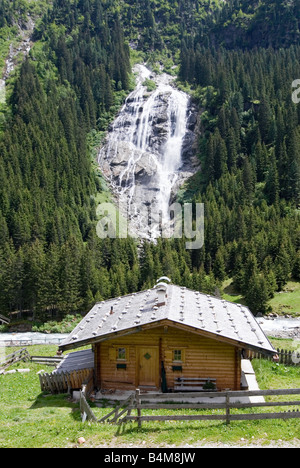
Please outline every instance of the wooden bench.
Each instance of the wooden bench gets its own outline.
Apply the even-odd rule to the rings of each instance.
[[[216,391],[216,379],[206,378],[191,378],[179,377],[174,380],[174,392],[190,392],[211,391]]]

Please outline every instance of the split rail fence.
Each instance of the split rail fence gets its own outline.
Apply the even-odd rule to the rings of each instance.
[[[98,420],[94,414],[90,417],[86,405],[88,405],[87,401],[84,396],[81,396],[81,409],[84,420],[89,419],[96,422],[101,423],[105,422],[119,424],[126,423],[130,421],[137,422],[139,427],[145,422],[154,421],[179,421],[212,420],[222,420],[229,424],[233,421],[246,420],[287,419],[300,418],[300,401],[294,399],[282,401],[265,401],[264,397],[279,397],[290,395],[300,395],[300,389],[282,389],[278,390],[232,391],[213,393],[210,392],[174,394],[141,394],[139,389],[129,397],[127,401],[121,403],[105,416]],[[259,409],[263,407],[275,408],[284,407],[290,407],[285,411],[279,412],[278,408],[272,412],[253,412],[254,407]],[[179,414],[178,411],[183,409],[194,410],[195,414]],[[245,402],[242,400],[250,397],[263,397],[256,402],[252,400]],[[157,410],[157,414],[142,414],[148,410]],[[166,414],[162,415],[160,410],[169,410],[171,414]],[[248,410],[247,412],[243,412],[236,413],[236,410]],[[222,413],[218,412],[213,412],[213,410],[224,410]]]
[[[53,356],[31,356],[26,348],[21,349],[16,351],[6,356],[0,363],[0,373],[2,373],[10,366],[16,363],[21,361],[26,362],[33,362],[50,366],[55,366],[62,361],[63,357],[57,356],[51,357]]]
[[[26,348],[17,351],[6,356],[0,363],[0,373],[2,373],[5,369],[13,364],[21,361],[25,362],[31,360],[31,357]]]

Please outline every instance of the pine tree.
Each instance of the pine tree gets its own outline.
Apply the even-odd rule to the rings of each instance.
[[[216,257],[214,262],[213,271],[214,277],[218,280],[222,282],[225,280],[226,276],[226,268],[223,249],[219,249],[217,252]]]
[[[269,99],[265,96],[264,96],[261,101],[258,115],[258,119],[260,132],[262,139],[265,143],[269,143],[270,139],[271,132],[272,116],[272,111],[269,103]]]
[[[275,156],[274,158],[274,153],[272,153],[269,164],[269,167],[266,179],[265,192],[269,203],[272,204],[277,205],[279,201],[279,179],[277,166]]]
[[[293,273],[293,278],[297,279],[295,280],[300,280],[300,250],[298,250],[295,260],[292,275]]]
[[[229,129],[227,142],[228,162],[228,169],[233,172],[235,173],[238,156],[237,146],[236,142],[235,133],[232,127]]]
[[[254,314],[259,313],[264,314],[269,311],[270,307],[268,304],[268,301],[270,297],[269,292],[269,287],[266,279],[263,275],[255,274],[249,281],[247,290],[245,294],[245,298],[248,305],[250,309]]]
[[[61,267],[60,274],[60,281],[62,296],[62,301],[59,307],[66,313],[79,311],[83,301],[82,297],[80,295],[81,286],[80,281],[80,275],[81,253],[77,240],[73,238],[62,246],[60,256],[60,263]]]
[[[216,179],[218,179],[226,172],[227,168],[227,150],[225,142],[217,129],[215,132],[215,156],[214,160],[215,166],[215,175]]]
[[[251,201],[252,196],[254,191],[255,179],[254,180],[253,170],[248,158],[245,158],[243,168],[242,174],[243,184],[246,196],[246,199],[248,202]]]

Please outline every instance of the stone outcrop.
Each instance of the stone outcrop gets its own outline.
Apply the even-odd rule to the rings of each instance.
[[[197,163],[195,156],[195,131],[197,124],[197,110],[188,95],[176,89],[173,82],[174,78],[165,74],[155,76],[144,66],[138,65],[135,70],[137,74],[137,87],[128,97],[121,111],[109,130],[106,141],[99,154],[99,165],[102,172],[108,180],[112,189],[128,211],[128,216],[130,220],[130,228],[142,237],[149,237],[149,228],[146,220],[141,214],[145,207],[151,207],[166,213],[174,190],[195,172]],[[143,84],[146,78],[151,78],[156,84],[156,89],[149,93]]]

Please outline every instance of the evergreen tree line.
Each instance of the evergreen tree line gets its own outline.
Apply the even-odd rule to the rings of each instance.
[[[26,21],[26,15],[28,11],[28,6],[24,0],[11,0],[13,1],[5,0],[0,0],[0,28],[7,26],[13,26],[16,21],[18,21],[21,27],[22,22],[24,25]]]
[[[32,58],[25,61],[15,82],[10,99],[6,127],[1,137],[0,148],[0,307],[3,314],[18,310],[44,311],[49,308],[63,312],[70,310],[80,310],[90,293],[79,279],[82,269],[78,267],[84,251],[88,249],[89,234],[95,227],[96,208],[94,199],[99,183],[92,167],[87,145],[87,134],[92,128],[101,129],[112,111],[118,90],[126,93],[128,86],[129,54],[122,35],[122,28],[116,17],[109,17],[102,9],[102,3],[96,0],[92,2],[78,2],[57,0],[46,14],[35,34],[35,41],[39,40],[38,52],[33,49]]]
[[[160,240],[156,246],[145,243],[139,246],[132,240],[100,240],[96,235],[96,214],[95,195],[101,188],[93,169],[87,146],[87,136],[90,129],[102,130],[115,111],[115,105],[119,92],[127,93],[129,80],[129,56],[118,17],[100,1],[79,1],[57,0],[45,15],[35,32],[37,46],[33,48],[30,58],[22,65],[10,98],[10,111],[0,145],[0,313],[29,311],[39,318],[58,313],[62,315],[72,312],[86,312],[95,301],[117,296],[153,286],[160,275],[169,274],[176,283],[191,286],[207,292],[215,291],[214,275],[199,274],[197,270],[193,271],[191,256],[185,251],[183,240],[173,244]]]
[[[212,2],[189,1],[152,3],[128,1],[118,5],[114,0],[55,0],[35,30],[34,38],[37,43],[16,80],[10,102],[10,116],[0,142],[0,307],[2,313],[28,310],[41,317],[53,312],[64,314],[86,310],[96,301],[151,287],[160,275],[169,275],[174,283],[212,294],[226,277],[232,277],[254,312],[267,310],[267,300],[292,277],[300,280],[299,179],[299,153],[300,109],[291,102],[291,82],[300,77],[298,45],[278,50],[253,49],[249,41],[249,51],[226,50],[220,46],[226,36],[221,39],[211,24],[211,35],[207,30],[211,20],[217,28],[231,15],[226,27],[238,21],[255,21],[254,12],[245,8],[239,15],[240,2],[236,0],[215,8]],[[181,46],[180,80],[193,85],[201,114],[201,133],[199,151],[202,167],[200,176],[190,181],[195,201],[205,203],[205,243],[201,250],[189,251],[185,250],[185,240],[158,240],[157,244],[137,243],[131,239],[98,239],[95,230],[96,218],[95,194],[102,189],[92,167],[87,145],[87,135],[92,129],[105,130],[116,109],[121,96],[125,96],[129,87],[129,52],[119,14],[129,38],[136,39],[142,28],[139,46],[145,50],[167,47],[174,53]],[[215,46],[207,47],[213,39]]]
[[[300,4],[299,0],[264,0],[263,2],[257,1],[250,2],[246,0],[232,0],[223,3],[222,8],[216,11],[214,17],[208,17],[205,24],[211,44],[216,43],[220,44],[228,48],[238,48],[249,49],[257,47],[262,47],[266,48],[270,47],[277,48],[287,47],[299,44],[300,32],[299,33],[300,19]]]
[[[117,7],[123,19],[125,32],[132,42],[145,52],[165,50],[175,56],[180,48],[180,41],[187,35],[196,38],[196,42],[206,47],[221,46],[232,49],[251,49],[259,47],[269,48],[267,47],[280,48],[298,44],[300,35],[300,5],[299,0],[269,0],[248,2],[248,0],[229,0],[225,2],[220,0],[179,0],[175,2],[166,0],[125,0]],[[116,8],[112,0],[110,0],[110,7],[114,12]]]
[[[300,279],[300,239],[299,216],[300,194],[300,107],[294,104],[291,97],[293,80],[300,75],[299,61],[300,57],[300,48],[295,46],[277,51],[272,49],[259,49],[244,52],[201,47],[190,39],[182,42],[180,78],[194,84],[196,98],[201,109],[201,123],[200,156],[202,164],[202,178],[200,187],[194,187],[196,200],[206,204],[206,228],[205,245],[201,253],[207,273],[211,267],[216,279],[223,280],[227,277],[233,277],[237,289],[246,296],[247,303],[256,311],[267,311],[267,300],[291,278]]]
[[[100,129],[105,130],[107,125],[107,117],[111,117],[111,111],[115,111],[114,107],[117,91],[129,91],[129,76],[130,72],[129,49],[125,43],[123,29],[120,23],[118,15],[111,12],[108,5],[104,8],[102,0],[92,0],[72,2],[63,0],[55,0],[52,8],[44,16],[43,20],[34,31],[34,40],[42,40],[48,60],[54,63],[57,69],[58,78],[61,85],[66,84],[75,93],[77,106],[80,113],[80,123],[88,133],[92,129]],[[72,119],[70,112],[68,117]]]
[[[207,145],[205,149],[205,171],[207,180],[216,180],[226,171],[233,171],[244,166],[244,173],[248,173],[248,190],[258,182],[266,182],[264,191],[269,203],[274,203],[281,198],[300,204],[300,156],[299,152],[300,106],[295,105],[292,100],[292,83],[296,77],[300,75],[300,46],[278,51],[261,49],[243,53],[230,51],[223,49],[214,50],[197,47],[191,50],[183,43],[180,79],[193,83],[197,87],[196,96],[205,110],[202,119]]]

